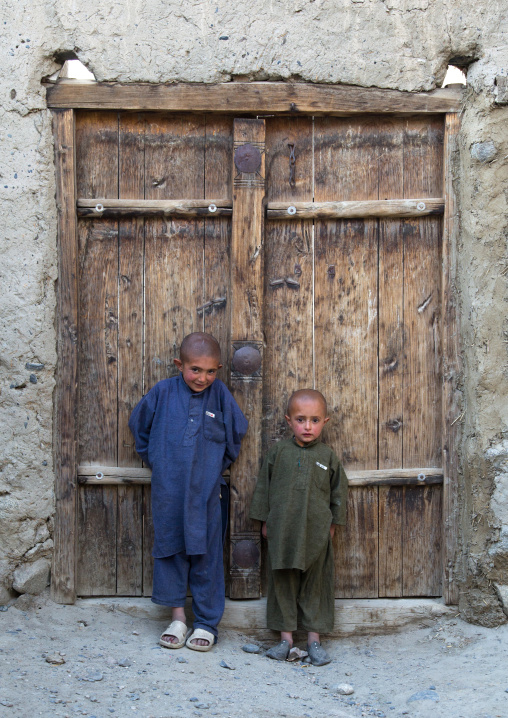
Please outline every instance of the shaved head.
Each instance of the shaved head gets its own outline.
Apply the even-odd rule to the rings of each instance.
[[[324,415],[327,416],[327,403],[325,398],[321,392],[313,389],[302,389],[294,392],[289,399],[287,407],[287,415],[290,416],[295,403],[299,400],[311,400],[320,402],[324,410]]]
[[[211,335],[203,332],[195,332],[186,336],[183,340],[180,347],[180,359],[183,361],[189,361],[190,358],[206,357],[215,358],[220,365],[221,355],[220,346],[216,339]]]

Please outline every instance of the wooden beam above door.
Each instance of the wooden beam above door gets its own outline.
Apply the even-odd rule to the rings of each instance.
[[[274,82],[233,82],[218,84],[159,84],[81,83],[74,81],[57,83],[47,88],[47,103],[49,108],[57,108],[187,112],[209,112],[233,114],[279,114],[344,115],[372,113],[383,114],[418,113],[446,113],[459,111],[461,91],[454,88],[441,88],[428,93],[412,93],[389,89],[367,88],[353,86]]]

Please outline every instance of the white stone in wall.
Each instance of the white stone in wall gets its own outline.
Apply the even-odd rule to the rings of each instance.
[[[42,592],[49,583],[50,571],[50,562],[42,558],[32,563],[19,566],[14,572],[14,576],[13,587],[18,593],[22,594],[26,593],[36,595]]]

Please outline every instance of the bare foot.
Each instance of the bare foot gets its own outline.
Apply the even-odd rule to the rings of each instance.
[[[202,646],[206,646],[210,645],[210,642],[208,640],[204,639],[193,639],[193,640],[189,642],[192,643],[194,645]]]

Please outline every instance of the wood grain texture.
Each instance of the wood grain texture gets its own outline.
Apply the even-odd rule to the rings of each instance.
[[[417,487],[404,487],[403,525],[403,596],[442,596],[442,565],[441,561],[442,521],[442,488],[430,486],[421,488]]]
[[[337,527],[334,539],[334,548],[336,565],[335,588],[335,598],[377,598],[378,591],[378,487],[350,488],[348,499],[347,518],[346,526]]]
[[[290,435],[285,417],[289,396],[297,389],[313,386],[313,227],[311,221],[267,222],[265,229],[264,314],[265,360],[265,373],[263,385],[263,449],[267,449],[273,442]],[[285,200],[290,203],[312,199],[313,133],[312,120],[308,118],[284,118],[273,119],[267,126],[266,148],[267,162],[267,198],[270,202]],[[294,188],[289,183],[289,144],[293,144],[296,158]]]
[[[123,85],[118,83],[58,83],[47,88],[47,102],[49,108],[69,108],[180,111],[236,113],[277,113],[338,114],[422,112],[438,113],[459,111],[460,90],[445,88],[426,93],[414,93],[349,86],[296,83],[232,82],[221,84],[207,85],[195,83],[189,84],[145,84],[139,83]]]
[[[57,346],[58,358],[55,391],[54,459],[55,467],[55,505],[54,546],[51,580],[51,595],[53,600],[59,603],[73,603],[76,597],[77,509],[76,467],[77,463],[78,351],[77,337],[78,327],[78,257],[75,206],[76,189],[75,184],[75,138],[74,117],[72,111],[58,111],[53,114],[53,132],[55,152],[56,196],[58,215],[58,227],[57,242],[59,277],[57,296]]]
[[[403,549],[402,530],[403,508],[403,487],[397,486],[380,486],[379,491],[379,596],[400,598],[403,594]]]
[[[144,393],[160,380],[178,373],[173,361],[177,355],[183,337],[192,332],[202,330],[202,319],[198,316],[197,307],[204,303],[203,262],[204,227],[202,221],[169,218],[165,219],[147,218],[145,226],[145,324]],[[145,198],[163,200],[177,197],[202,198],[204,185],[204,152],[205,130],[204,117],[149,115],[146,121],[145,150]]]
[[[255,341],[262,353],[263,329],[263,242],[264,238],[263,211],[265,167],[265,120],[234,120],[234,147],[255,143],[261,150],[261,165],[256,173],[241,173],[232,160],[233,184],[233,213],[230,286],[231,296],[231,331],[232,353],[236,342]],[[260,594],[260,569],[259,562],[250,568],[238,568],[232,559],[236,543],[241,540],[249,541],[251,545],[259,540],[259,533],[252,521],[247,517],[261,458],[261,447],[262,381],[252,377],[240,377],[232,374],[231,387],[233,395],[249,421],[249,431],[243,442],[240,456],[233,466],[230,481],[231,497],[230,501],[231,513],[230,525],[231,549],[230,598],[257,598]]]
[[[78,563],[79,569],[77,587],[77,591],[80,596],[109,595],[116,595],[116,543],[117,521],[117,492],[116,487],[83,486],[79,490],[78,525]]]
[[[443,227],[443,271],[442,294],[443,328],[443,467],[444,475],[443,498],[443,594],[447,604],[458,604],[459,597],[456,577],[458,554],[459,516],[458,476],[458,448],[460,428],[461,395],[457,386],[461,371],[460,348],[460,329],[457,309],[456,266],[458,235],[459,230],[457,202],[454,186],[454,164],[458,155],[458,136],[460,125],[458,114],[449,114],[445,120],[444,153],[444,186],[445,208]]]
[[[267,219],[284,219],[294,221],[298,219],[324,219],[386,217],[414,217],[438,214],[443,214],[444,208],[444,201],[440,198],[426,199],[396,199],[386,199],[361,201],[295,202],[290,200],[286,202],[276,201],[267,202]],[[287,210],[292,207],[297,211],[291,214]],[[402,182],[402,171],[400,175]]]

